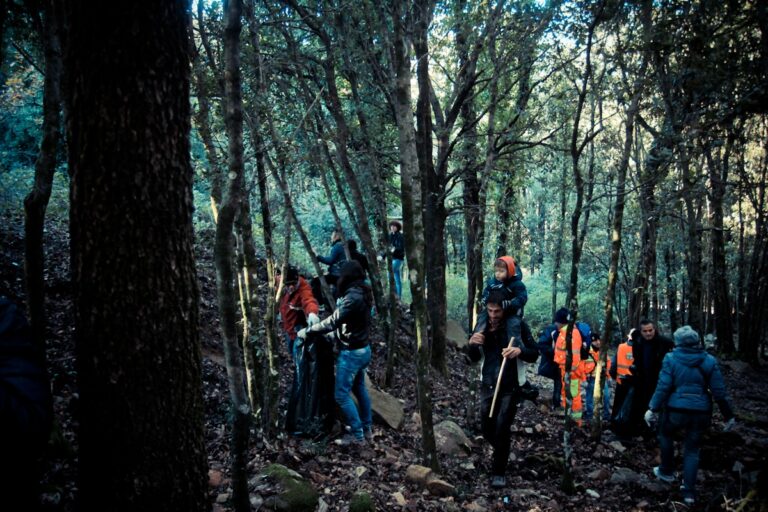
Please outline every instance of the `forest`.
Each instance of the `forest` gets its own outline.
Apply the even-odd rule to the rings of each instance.
[[[510,487],[497,492],[485,482],[490,449],[478,429],[474,384],[481,370],[467,361],[464,348],[482,308],[481,295],[498,256],[513,256],[528,291],[524,317],[536,338],[562,306],[577,320],[587,322],[603,341],[601,368],[632,327],[649,318],[666,336],[689,324],[720,362],[739,425],[737,432],[721,432],[718,414],[701,456],[699,507],[709,510],[768,510],[766,359],[768,339],[768,3],[758,0],[391,0],[386,2],[321,0],[186,0],[92,4],[68,0],[0,0],[0,290],[26,313],[35,347],[44,353],[52,393],[53,429],[41,459],[41,510],[680,510],[678,490],[652,481],[651,468],[659,463],[655,442],[621,445],[596,417],[582,429],[543,403],[553,385],[528,364],[528,379],[542,391],[537,402],[522,404],[512,428]],[[284,424],[293,368],[280,322],[279,305],[290,264],[308,280],[327,271],[318,258],[328,254],[333,231],[356,243],[367,262],[374,311],[368,386],[374,391],[374,440],[361,453],[286,434]],[[390,248],[390,221],[400,221],[406,249],[401,298],[397,295]],[[448,421],[462,433],[453,452],[446,444]],[[377,399],[400,411],[392,421]],[[321,279],[323,297],[333,292]]]

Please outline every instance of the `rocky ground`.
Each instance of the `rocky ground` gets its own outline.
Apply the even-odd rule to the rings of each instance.
[[[433,375],[434,424],[452,421],[468,436],[468,444],[440,457],[441,473],[429,477],[412,466],[422,464],[420,424],[417,412],[412,319],[406,313],[398,330],[398,362],[394,385],[386,391],[402,404],[405,419],[398,430],[377,422],[372,443],[358,450],[283,435],[267,440],[255,433],[250,464],[253,509],[281,506],[280,496],[286,486],[284,475],[275,475],[275,468],[286,467],[318,494],[317,505],[294,504],[296,510],[348,510],[356,494],[368,492],[377,510],[508,510],[553,511],[685,510],[678,487],[656,482],[650,470],[659,460],[655,442],[618,443],[609,431],[597,442],[584,430],[575,433],[573,463],[576,491],[572,496],[561,492],[563,419],[545,405],[549,383],[530,372],[532,382],[544,388],[538,403],[525,402],[515,420],[507,489],[491,490],[486,470],[490,451],[466,416],[473,408],[468,390],[471,371],[461,351],[450,349],[448,376]],[[756,370],[736,361],[723,361],[722,368],[740,421],[736,431],[724,434],[718,413],[701,455],[698,510],[762,510],[753,489],[766,489],[765,473],[768,442],[768,396],[764,391],[768,378],[766,367]],[[47,355],[55,400],[57,431],[46,457],[44,500],[46,511],[73,511],[77,457],[77,387],[72,340],[72,306],[68,268],[69,244],[65,232],[51,227],[46,234],[48,314],[50,319]],[[210,497],[215,511],[230,510],[228,431],[226,420],[228,397],[217,323],[215,281],[210,245],[202,235],[197,242],[201,299],[201,327],[204,353],[203,378],[206,408],[206,435],[210,473]],[[23,304],[23,221],[6,217],[0,220],[0,291]],[[374,387],[381,387],[387,348],[378,334],[373,341],[373,361],[370,373]],[[280,356],[282,397],[290,383],[291,374],[288,356],[283,347]]]

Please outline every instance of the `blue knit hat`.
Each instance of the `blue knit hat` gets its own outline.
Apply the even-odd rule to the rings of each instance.
[[[685,326],[681,327],[675,331],[673,336],[674,338],[675,346],[680,347],[696,347],[700,346],[700,335],[689,326]]]

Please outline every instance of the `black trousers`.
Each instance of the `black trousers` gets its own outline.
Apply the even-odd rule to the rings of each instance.
[[[517,393],[508,393],[500,392],[494,407],[493,415],[489,417],[494,391],[493,386],[481,386],[481,405],[480,409],[481,415],[481,426],[483,436],[493,448],[493,454],[491,468],[492,475],[505,475],[510,452],[511,436],[511,425],[515,417],[517,409]]]

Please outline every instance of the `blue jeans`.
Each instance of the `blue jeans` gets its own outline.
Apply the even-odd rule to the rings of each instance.
[[[337,362],[334,397],[345,417],[346,422],[350,428],[352,434],[359,439],[364,439],[364,429],[370,429],[372,422],[371,402],[365,384],[365,371],[371,360],[371,350],[370,345],[360,349],[352,350],[340,350]],[[354,393],[359,405],[359,411],[351,397],[350,393]]]
[[[594,400],[593,396],[595,383],[595,375],[589,376],[585,382],[585,400],[584,419],[589,420],[592,418],[594,409]],[[611,389],[609,385],[609,381],[606,377],[603,392],[603,406],[602,413],[603,421],[609,421],[611,417],[610,407],[611,405]]]
[[[399,299],[402,294],[402,283],[401,279],[402,267],[405,260],[399,259],[392,259],[392,270],[394,278],[396,295]]]
[[[674,438],[684,434],[683,443],[683,470],[684,496],[695,498],[695,491],[702,435],[709,428],[711,417],[711,412],[697,411],[673,411],[665,410],[662,414],[658,436],[661,452],[661,472],[667,475],[674,475]]]

